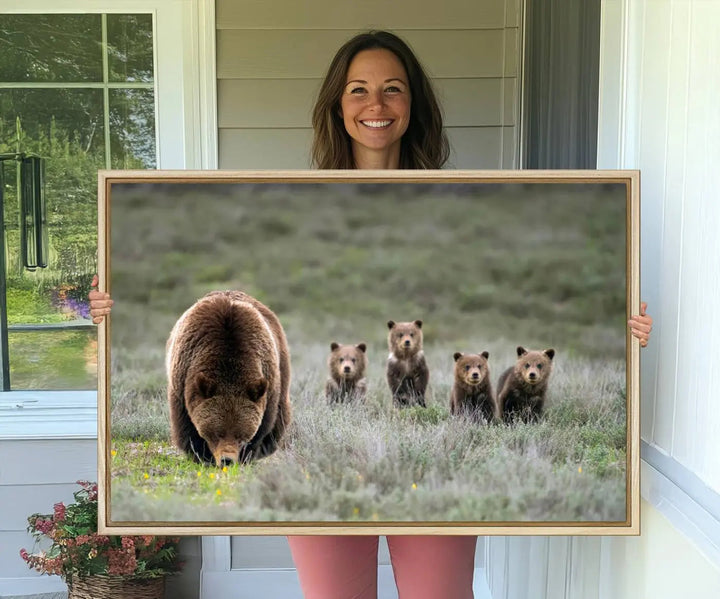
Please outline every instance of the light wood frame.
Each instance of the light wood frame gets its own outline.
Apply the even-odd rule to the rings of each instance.
[[[626,521],[608,522],[421,522],[229,522],[119,522],[112,520],[110,512],[110,405],[109,318],[99,326],[98,436],[99,532],[111,534],[249,535],[322,534],[362,535],[367,534],[539,535],[640,535],[640,506],[639,483],[640,463],[639,396],[639,342],[627,332],[626,337],[627,455],[626,472]],[[335,183],[547,183],[620,183],[626,188],[626,318],[640,310],[640,246],[639,242],[640,172],[631,170],[607,170],[603,171],[236,171],[100,171],[98,183],[99,218],[99,263],[100,289],[111,291],[110,266],[110,229],[112,186],[118,183],[322,183],[331,185]]]

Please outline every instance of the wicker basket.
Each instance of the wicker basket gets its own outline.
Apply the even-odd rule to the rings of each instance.
[[[68,599],[163,599],[165,583],[165,577],[149,578],[131,578],[119,576],[93,575],[83,579],[77,578],[68,585]]]

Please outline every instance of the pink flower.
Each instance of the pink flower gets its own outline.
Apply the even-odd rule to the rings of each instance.
[[[129,537],[123,537],[121,541],[122,547],[127,550],[130,551],[130,550],[134,550],[135,546],[135,542],[133,538]]]
[[[65,505],[61,502],[54,504],[54,518],[56,522],[61,521],[65,519],[66,509]]]
[[[125,575],[134,573],[137,564],[134,552],[130,553],[126,550],[122,549],[109,548],[108,551],[108,573],[112,575]]]

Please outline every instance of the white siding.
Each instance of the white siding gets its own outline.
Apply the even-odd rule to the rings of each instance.
[[[95,439],[0,440],[0,530],[0,579],[25,577],[34,575],[18,555],[21,548],[32,549],[34,540],[26,531],[28,516],[33,513],[51,513],[56,502],[72,502],[72,493],[79,488],[74,482],[78,480],[97,480],[96,445]]]
[[[642,394],[643,398],[642,438],[697,475],[711,488],[720,493],[720,412],[717,408],[718,371],[713,358],[720,350],[720,278],[720,243],[716,232],[720,221],[720,207],[713,175],[720,160],[720,76],[720,36],[718,30],[720,3],[716,0],[675,1],[630,2],[626,16],[630,34],[627,52],[628,66],[622,120],[612,119],[618,97],[602,94],[601,129],[617,130],[621,152],[619,165],[610,145],[600,146],[600,167],[640,168],[642,172],[642,293],[656,322],[652,342],[643,356]],[[620,2],[608,2],[608,16],[617,21]],[[607,72],[612,74],[612,56],[608,56]]]

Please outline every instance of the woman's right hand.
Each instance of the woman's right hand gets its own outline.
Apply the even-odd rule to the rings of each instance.
[[[101,323],[105,316],[110,314],[111,308],[113,301],[110,297],[109,293],[101,292],[96,289],[90,291],[88,296],[90,301],[90,313],[93,323],[97,324]],[[98,276],[94,275],[91,285],[92,287],[97,288],[99,281]]]

